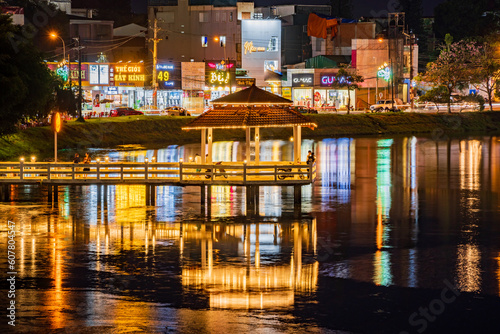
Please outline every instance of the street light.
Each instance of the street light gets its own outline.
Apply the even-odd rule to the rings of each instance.
[[[54,32],[49,34],[53,38],[58,38],[62,41],[63,47],[63,58],[65,62],[66,60],[66,52],[64,39],[55,33]]]

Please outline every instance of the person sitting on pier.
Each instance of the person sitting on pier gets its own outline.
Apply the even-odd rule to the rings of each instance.
[[[73,159],[73,163],[78,164],[80,162],[80,158],[78,153],[75,153],[75,155]]]
[[[85,156],[83,162],[85,164],[90,164],[91,160],[89,153],[87,153],[89,152],[85,153]],[[88,167],[84,167],[83,171],[90,171],[90,168]]]
[[[310,150],[308,151],[308,155],[306,163],[309,164],[313,164],[315,161],[315,157],[314,153]]]

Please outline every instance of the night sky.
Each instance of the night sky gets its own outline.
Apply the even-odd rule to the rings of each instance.
[[[379,17],[386,16],[388,12],[394,12],[394,6],[397,2],[397,0],[352,0],[353,6],[353,13],[357,19],[361,16]],[[255,6],[264,6],[286,4],[329,4],[330,0],[255,0]],[[424,10],[424,16],[432,16],[434,7],[438,4],[444,2],[444,0],[423,0]],[[134,12],[141,13],[145,13],[147,6],[147,0],[132,0],[132,8]]]

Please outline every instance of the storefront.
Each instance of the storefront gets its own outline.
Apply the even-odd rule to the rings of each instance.
[[[183,93],[181,83],[181,62],[170,62],[168,63],[160,63],[156,65],[158,89],[157,94],[157,108],[160,110],[170,107],[179,106],[183,106]],[[153,105],[153,94],[152,90],[149,98],[149,95],[147,101],[152,100],[149,105]]]
[[[82,107],[82,116],[87,117],[97,117],[108,116],[111,109],[121,106],[125,106],[135,108],[140,108],[147,104],[146,100],[147,96],[144,89],[144,85],[146,78],[144,66],[142,63],[81,63],[81,74],[82,96],[83,100]],[[75,90],[79,83],[79,68],[78,63],[71,63],[70,68],[66,65],[62,66],[57,63],[47,63],[48,67],[54,71],[71,85]]]
[[[292,93],[292,97],[293,105],[308,108],[313,108],[313,95],[314,77],[314,73],[291,73]]]
[[[349,93],[347,89],[343,89],[333,88],[336,78],[335,74],[327,73],[320,73],[320,87],[316,87],[314,91],[314,107],[318,109],[330,109],[334,108],[337,110],[342,109],[346,109],[349,102]],[[355,103],[355,95],[354,91],[350,91],[350,100],[351,108]]]
[[[283,82],[282,93],[283,97],[293,100],[293,105],[305,108],[311,108],[321,112],[331,112],[336,110],[347,109],[349,97],[348,90],[335,88],[335,74],[334,70],[326,72],[323,68],[321,72],[316,69],[290,69],[287,76],[288,80]],[[350,97],[351,107],[355,105],[355,92],[351,90]]]

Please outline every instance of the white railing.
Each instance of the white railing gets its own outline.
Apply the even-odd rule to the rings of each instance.
[[[8,184],[15,183],[35,183],[39,182],[54,183],[80,184],[85,183],[91,184],[96,183],[159,183],[172,184],[176,183],[195,184],[217,183],[234,184],[258,183],[265,184],[307,184],[313,182],[316,178],[316,164],[308,165],[304,163],[280,162],[241,163],[235,162],[230,162],[203,164],[188,163],[126,162],[96,162],[88,164],[60,163],[34,162],[0,162],[0,183]]]

